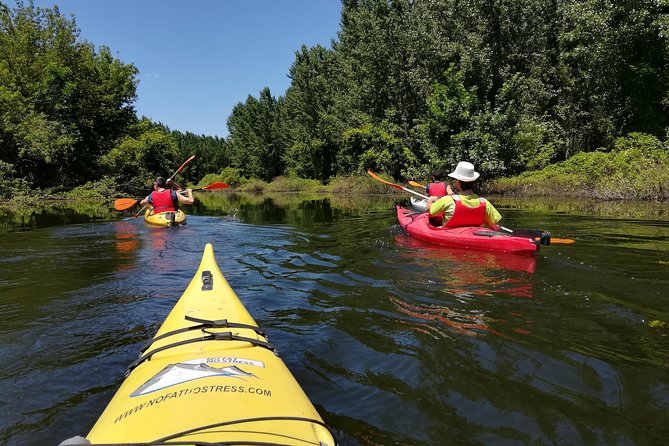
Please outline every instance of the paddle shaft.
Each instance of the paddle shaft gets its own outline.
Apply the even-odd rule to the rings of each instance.
[[[187,159],[174,173],[171,177],[169,177],[167,181],[171,181],[185,166],[187,164],[195,158],[195,155],[193,155]]]
[[[148,206],[143,206],[138,212],[131,217],[132,218],[138,218],[145,210]]]
[[[424,199],[430,198],[426,196],[410,189],[404,187],[400,185],[389,182],[379,177],[371,171],[367,171],[368,174],[373,178],[392,187],[402,190],[406,192],[411,193]]]
[[[550,234],[545,231],[535,230],[522,229],[512,230],[506,227],[500,226],[501,229],[508,232],[513,235],[522,237],[539,238],[545,237],[545,234],[548,234],[551,244],[571,244],[575,243],[575,240],[571,239],[556,238],[550,237]]]

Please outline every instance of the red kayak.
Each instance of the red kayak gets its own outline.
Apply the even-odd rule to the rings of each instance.
[[[410,236],[428,242],[441,245],[470,249],[475,249],[526,254],[535,254],[539,249],[541,244],[549,244],[548,239],[538,240],[534,237],[513,235],[502,232],[498,232],[481,226],[469,227],[445,228],[430,224],[429,213],[413,211],[397,205],[397,215],[399,223]]]

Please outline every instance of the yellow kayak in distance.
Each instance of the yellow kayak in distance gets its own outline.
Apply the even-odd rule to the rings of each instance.
[[[163,443],[192,444],[263,444],[336,446],[333,436],[298,383],[223,276],[216,262],[212,245],[207,243],[198,270],[188,286],[150,343],[130,366],[125,380],[87,436],[91,444]]]
[[[153,209],[149,208],[144,214],[144,221],[149,225],[162,227],[173,226],[181,224],[186,224],[186,215],[183,211],[179,210],[172,212],[165,212],[154,214]]]

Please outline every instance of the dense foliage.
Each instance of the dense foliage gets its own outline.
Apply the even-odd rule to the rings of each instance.
[[[228,120],[233,164],[249,175],[274,176],[278,165],[286,173],[326,181],[334,175],[361,172],[370,168],[402,178],[425,175],[433,166],[450,168],[460,159],[473,161],[488,178],[539,169],[582,152],[613,150],[616,139],[637,131],[664,138],[669,120],[667,109],[669,81],[668,6],[664,1],[617,2],[609,0],[477,0],[466,2],[454,0],[344,0],[339,36],[330,49],[319,46],[300,49],[290,70],[291,85],[284,97],[274,99],[265,89],[258,99],[251,98],[237,106]],[[265,162],[282,158],[284,163]]]
[[[172,171],[192,154],[200,155],[185,174],[219,169],[228,162],[224,151],[225,140],[170,131],[165,127],[137,117],[134,107],[138,72],[136,68],[113,57],[109,49],[103,46],[97,50],[91,43],[79,40],[75,21],[64,17],[57,8],[45,9],[19,1],[13,10],[0,1],[0,197],[31,189],[41,189],[51,191],[67,190],[91,182],[87,190],[113,185],[128,190],[144,189],[151,176]]]
[[[605,157],[619,167],[620,140],[634,140],[642,146],[629,153],[655,161],[666,159],[669,97],[669,3],[665,0],[639,0],[632,2],[595,0],[343,0],[340,32],[328,49],[320,45],[299,48],[288,74],[292,82],[284,96],[274,97],[268,88],[236,105],[227,121],[227,139],[179,132],[135,115],[137,68],[113,57],[111,51],[80,40],[75,20],[63,17],[57,8],[44,9],[19,1],[13,10],[0,1],[0,196],[23,190],[98,190],[113,187],[138,192],[154,174],[171,174],[190,154],[197,156],[180,177],[189,182],[226,176],[239,183],[256,177],[261,184],[277,177],[311,179],[324,182],[372,169],[398,179],[425,178],[434,167],[452,168],[462,158],[474,163],[486,179],[542,169],[565,160],[577,165],[600,165]]]
[[[488,192],[497,192],[509,195],[536,195],[584,198],[669,201],[669,143],[660,141],[652,136],[635,133],[626,138],[618,139],[612,152],[606,153],[600,151],[579,153],[563,162],[552,165],[540,171],[526,172],[516,177],[497,179],[487,184]]]
[[[134,77],[137,72],[134,66],[124,64],[112,57],[108,48],[102,47],[97,53],[90,43],[76,41],[77,33],[74,22],[66,20],[57,10],[39,10],[20,7],[13,11],[0,2],[0,183],[19,178],[31,185],[39,187],[70,186],[101,177],[101,169],[96,160],[112,147],[117,139],[126,134],[129,125],[136,120],[132,103],[135,99],[136,84]]]

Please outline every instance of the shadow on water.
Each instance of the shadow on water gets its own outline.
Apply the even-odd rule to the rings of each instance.
[[[663,444],[669,432],[666,421],[669,414],[669,228],[666,205],[537,202],[490,198],[503,215],[505,227],[547,229],[555,236],[576,239],[576,244],[544,246],[536,257],[447,249],[410,239],[395,222],[394,197],[354,197],[218,193],[198,193],[195,207],[184,207],[189,219],[184,227],[157,229],[103,206],[70,209],[59,206],[26,213],[1,214],[0,339],[0,444],[56,444],[64,438],[86,434],[111,398],[141,346],[152,337],[194,273],[205,243],[212,242],[221,270],[260,326],[266,329],[289,368],[343,445],[544,444]]]

